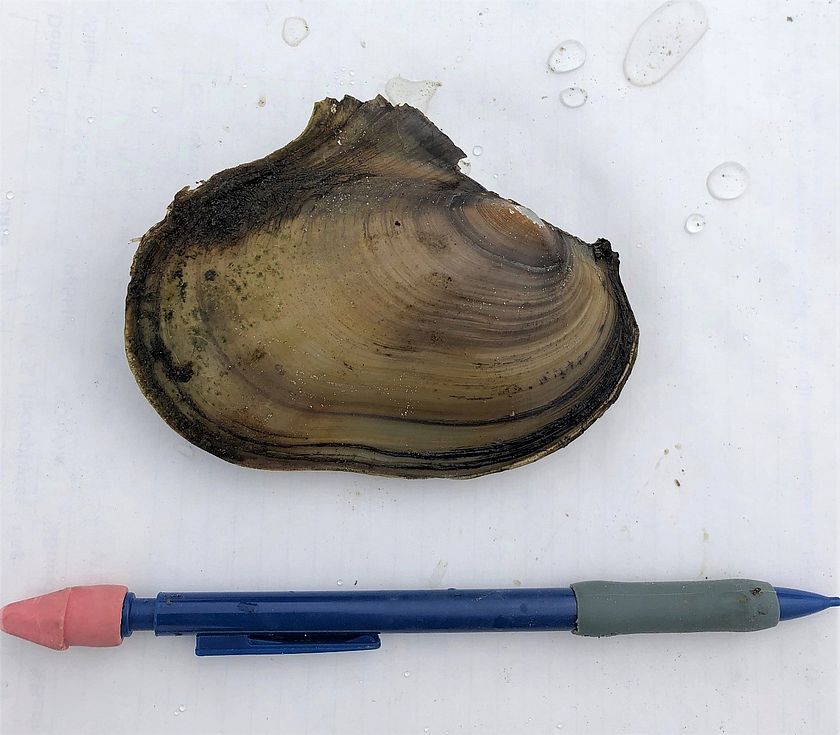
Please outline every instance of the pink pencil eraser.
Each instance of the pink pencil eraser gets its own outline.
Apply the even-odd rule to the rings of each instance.
[[[99,647],[117,646],[122,642],[121,631],[122,606],[128,589],[121,585],[96,585],[71,587],[44,595],[8,604],[0,610],[0,629],[9,634],[58,650],[64,650],[73,645]]]

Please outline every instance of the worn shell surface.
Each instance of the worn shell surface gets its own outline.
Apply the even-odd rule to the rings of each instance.
[[[347,97],[318,103],[302,136],[266,158],[221,172],[195,190],[178,192],[165,218],[143,237],[133,263],[126,308],[126,343],[129,362],[146,397],[173,428],[194,444],[230,462],[268,469],[341,469],[387,475],[471,477],[524,464],[567,444],[593,423],[618,396],[635,358],[639,332],[619,278],[618,257],[604,239],[591,246],[539,219],[529,210],[486,190],[456,168],[464,154],[417,109],[392,106],[380,97],[366,103]]]

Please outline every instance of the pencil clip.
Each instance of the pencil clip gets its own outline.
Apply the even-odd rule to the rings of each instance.
[[[320,632],[316,633],[249,633],[235,634],[213,633],[196,633],[196,645],[195,652],[197,656],[226,655],[257,655],[342,652],[349,651],[376,650],[381,644],[379,633],[339,633]]]

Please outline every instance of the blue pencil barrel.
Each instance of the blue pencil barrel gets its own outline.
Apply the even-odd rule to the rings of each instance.
[[[161,593],[155,599],[127,597],[123,622],[123,634],[128,635],[135,630],[154,630],[158,636],[197,633],[241,633],[276,632],[297,633],[329,632],[338,633],[371,632],[380,633],[555,630],[570,630],[575,627],[577,615],[576,601],[571,589],[535,588],[531,589],[314,592],[193,593]]]

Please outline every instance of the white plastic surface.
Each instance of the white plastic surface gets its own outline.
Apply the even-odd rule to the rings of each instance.
[[[706,1],[710,30],[669,76],[649,88],[631,87],[621,74],[625,51],[639,23],[655,9],[656,1],[486,2],[4,3],[0,12],[2,59],[2,171],[0,181],[2,280],[2,601],[10,601],[73,584],[124,583],[141,596],[169,590],[360,588],[560,585],[591,578],[670,580],[749,576],[837,595],[838,473],[838,2]],[[135,238],[160,219],[177,189],[277,149],[302,131],[314,102],[328,95],[371,98],[396,76],[441,81],[428,114],[470,156],[474,178],[589,242],[604,235],[621,254],[622,276],[642,332],[638,361],[618,404],[571,446],[527,467],[473,481],[405,481],[336,473],[277,474],[237,468],[191,447],[163,423],[136,388],[123,354],[123,300]],[[837,733],[839,615],[834,611],[761,633],[583,639],[565,633],[387,636],[379,652],[281,658],[195,658],[192,639],[136,634],[118,649],[53,651],[2,638],[2,733],[430,733]],[[736,201],[716,201],[705,191],[706,174],[726,160],[739,160],[750,173],[750,189]],[[551,49],[568,37],[582,41],[589,55],[584,66],[563,76],[545,66]],[[290,16],[305,17],[311,33],[294,49],[282,41],[283,21]],[[570,84],[586,88],[590,98],[579,110],[562,107],[557,95]],[[708,221],[701,234],[687,234],[683,222],[696,211]]]

